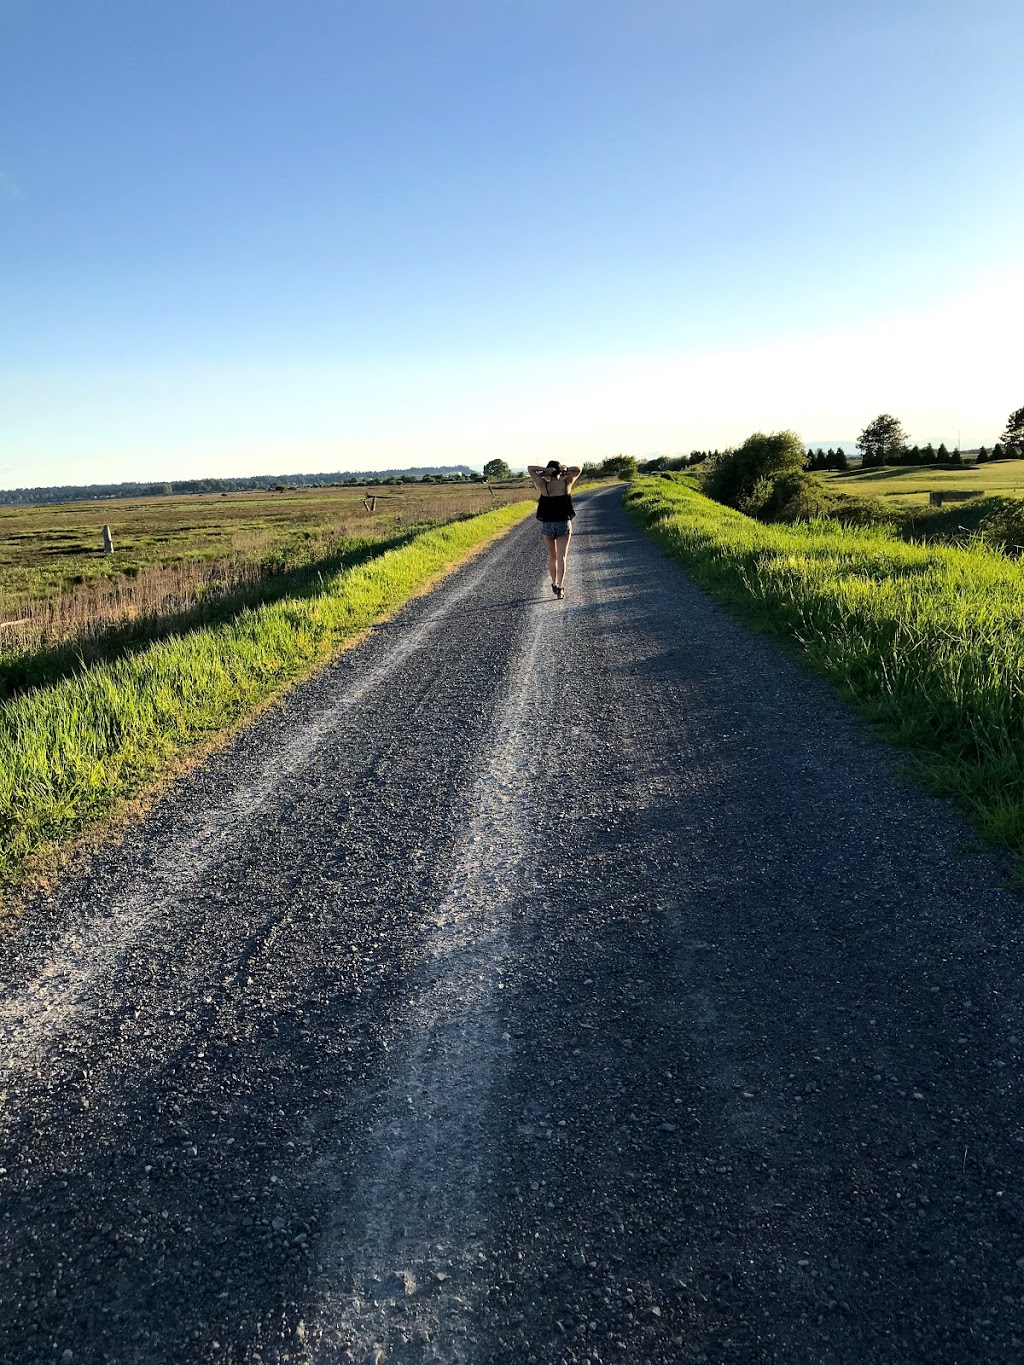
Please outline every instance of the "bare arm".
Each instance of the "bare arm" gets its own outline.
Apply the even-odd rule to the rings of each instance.
[[[540,491],[545,491],[546,485],[542,480],[544,470],[544,466],[528,465],[527,472],[535,487]]]
[[[577,467],[569,467],[566,482],[566,489],[567,493],[572,489],[582,473],[582,467]]]

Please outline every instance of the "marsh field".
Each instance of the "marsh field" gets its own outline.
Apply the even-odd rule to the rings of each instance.
[[[383,540],[416,528],[486,511],[524,496],[527,483],[490,484],[461,483],[334,487],[88,501],[36,506],[0,506],[0,619],[84,585],[96,587],[187,564],[213,568],[269,561],[307,561],[318,550],[350,538]],[[112,555],[102,553],[101,529],[110,524],[115,549]]]
[[[0,506],[0,698],[66,670],[69,653],[87,662],[119,653],[126,643],[134,644],[292,592],[311,574],[328,572],[402,543],[417,532],[504,506],[527,495],[528,484],[512,481],[503,484],[455,483],[336,487],[92,501],[40,506]],[[110,526],[114,553],[103,552],[102,527]]]
[[[59,854],[72,836],[157,784],[165,773],[245,720],[272,698],[531,511],[528,485],[416,484],[158,498],[0,509],[0,885],[19,878],[27,858]],[[115,552],[103,553],[100,528],[110,525]]]

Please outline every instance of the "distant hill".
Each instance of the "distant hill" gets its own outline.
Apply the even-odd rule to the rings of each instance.
[[[219,493],[274,489],[282,486],[301,487],[321,487],[353,482],[377,481],[392,478],[446,475],[480,476],[478,472],[465,465],[437,467],[418,467],[377,471],[348,471],[332,473],[276,475],[191,480],[22,488],[0,491],[0,505],[41,504],[93,500],[206,493]]]

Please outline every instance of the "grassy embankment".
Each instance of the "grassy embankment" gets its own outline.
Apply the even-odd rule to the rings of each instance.
[[[242,608],[229,619],[180,633],[44,686],[38,686],[0,704],[0,884],[9,883],[52,860],[54,848],[152,786],[166,770],[254,713],[260,706],[479,547],[530,513],[532,502],[519,502],[416,534],[407,543],[308,582],[305,593]]]
[[[958,796],[983,834],[1024,855],[1024,574],[1016,561],[979,542],[966,548],[908,543],[883,528],[851,528],[831,522],[768,526],[708,499],[684,481],[640,479],[626,493],[627,506],[655,540],[717,598],[741,614],[786,635],[896,742],[913,747],[938,789]]]

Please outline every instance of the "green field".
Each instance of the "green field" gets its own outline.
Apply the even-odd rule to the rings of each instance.
[[[967,464],[960,468],[944,466],[908,467],[887,467],[859,472],[826,474],[822,476],[833,491],[851,494],[895,498],[907,504],[927,505],[929,492],[953,490],[985,495],[997,494],[1024,498],[1024,460],[1005,460],[985,463],[981,465]]]
[[[1024,855],[1024,577],[1018,561],[977,540],[962,547],[907,542],[883,527],[849,527],[828,521],[768,525],[714,502],[681,480],[647,478],[636,481],[626,493],[626,504],[653,538],[718,599],[748,619],[783,634],[896,742],[913,748],[937,789],[956,794],[986,836]]]

